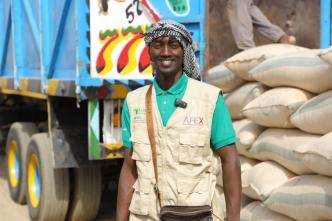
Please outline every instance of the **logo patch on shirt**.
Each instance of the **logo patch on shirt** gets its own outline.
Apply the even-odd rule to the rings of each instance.
[[[145,114],[145,108],[134,108],[133,111],[135,115],[141,114]]]
[[[134,108],[133,111],[134,115],[133,113],[133,122],[136,123],[145,123],[146,121],[146,115],[145,117],[146,113],[145,108]]]
[[[185,117],[185,118],[183,122],[184,125],[202,125],[204,124],[203,117],[195,116],[189,116]]]

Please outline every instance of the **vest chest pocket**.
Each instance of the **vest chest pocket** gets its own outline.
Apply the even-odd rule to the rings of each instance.
[[[178,159],[180,163],[197,164],[202,164],[205,151],[205,142],[206,136],[201,134],[180,134],[179,143],[179,157]]]
[[[148,142],[147,142],[133,138],[131,140],[133,143],[133,150],[132,159],[135,160],[139,161],[143,161],[147,162],[151,160],[151,148]]]
[[[139,178],[135,183],[133,186],[134,190],[134,191],[129,209],[130,212],[139,215],[149,215],[150,213],[150,208],[154,209],[153,204],[153,202],[151,196],[152,190],[151,192],[152,185],[149,179],[145,179]]]

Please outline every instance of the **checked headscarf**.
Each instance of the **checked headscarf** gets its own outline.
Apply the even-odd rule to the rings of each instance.
[[[152,41],[160,37],[173,37],[179,41],[182,47],[184,52],[184,56],[183,69],[187,76],[194,79],[199,80],[201,79],[200,74],[198,62],[195,56],[195,51],[193,46],[193,42],[191,34],[185,27],[185,26],[174,21],[170,20],[162,20],[152,24],[150,28],[147,32],[143,34],[146,45],[150,45]]]

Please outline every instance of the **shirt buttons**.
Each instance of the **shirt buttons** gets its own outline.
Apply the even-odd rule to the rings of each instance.
[[[168,102],[164,101],[163,104],[166,105],[167,103]]]

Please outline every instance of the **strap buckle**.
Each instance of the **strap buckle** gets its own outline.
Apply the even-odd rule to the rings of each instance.
[[[157,194],[159,192],[158,185],[156,184],[154,184],[154,190]]]

